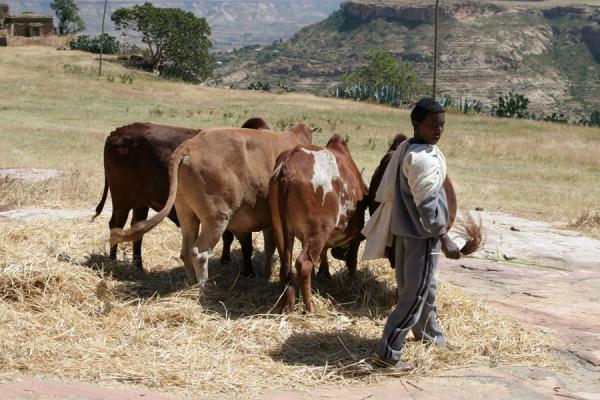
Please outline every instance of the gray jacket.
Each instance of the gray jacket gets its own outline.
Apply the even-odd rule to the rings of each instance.
[[[410,151],[426,151],[427,147],[417,143],[411,138],[403,148],[398,167],[399,168],[396,179],[396,190],[392,214],[391,229],[394,235],[418,239],[432,238],[436,238],[445,233],[448,220],[448,205],[445,191],[442,186],[439,191],[429,194],[417,208],[407,179],[402,170],[402,166],[405,158]]]

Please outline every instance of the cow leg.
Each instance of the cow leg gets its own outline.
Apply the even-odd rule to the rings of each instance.
[[[312,272],[315,264],[323,251],[324,245],[324,241],[318,240],[309,240],[303,244],[302,252],[297,259],[295,264],[299,281],[301,292],[305,306],[306,312],[311,313],[315,311],[312,300],[311,281]]]
[[[348,269],[350,278],[354,278],[356,272],[358,261],[358,251],[360,246],[361,240],[359,239],[354,239],[349,243],[349,248],[346,254],[346,265]]]
[[[319,271],[318,272],[317,277],[321,279],[331,279],[332,277],[330,271],[330,267],[328,261],[327,253],[327,249],[324,249],[321,254],[320,257]]]
[[[109,221],[109,229],[117,228],[121,228],[122,229],[125,225],[129,214],[130,208],[119,208],[115,207],[113,202],[113,209],[111,217]],[[110,248],[109,258],[112,260],[116,260],[116,257],[118,245],[115,245]]]
[[[274,232],[272,228],[269,228],[262,231],[263,235],[264,242],[265,264],[264,270],[268,281],[272,275],[273,257],[276,247],[275,242],[275,237]]]
[[[196,282],[196,277],[191,254],[191,250],[198,237],[200,222],[196,215],[189,210],[179,207],[177,210],[178,219],[180,224],[182,236],[182,244],[180,257],[184,263],[184,266],[188,281],[192,284]]]
[[[278,248],[280,259],[280,283],[283,289],[282,294],[282,312],[289,313],[293,312],[295,307],[295,292],[293,275],[291,271],[292,255],[293,252],[294,236],[287,233],[283,233],[289,236],[284,241],[283,249]]]
[[[223,249],[221,259],[221,264],[227,264],[231,262],[231,255],[230,251],[231,245],[234,239],[234,235],[231,231],[227,230],[223,233],[222,237],[223,243]]]
[[[236,237],[240,241],[242,252],[243,258],[243,262],[242,275],[246,277],[251,277],[255,276],[253,269],[252,260],[253,245],[252,244],[252,233],[244,233]]]
[[[141,251],[142,245],[142,239],[133,242],[133,264],[139,272],[143,272],[143,268]],[[133,214],[131,224],[131,226],[135,225],[138,222],[146,220],[149,212],[149,208],[144,206],[140,206],[133,209]]]
[[[226,229],[229,222],[229,217],[224,213],[218,213],[217,218],[211,220],[207,219],[202,221],[202,226],[200,234],[189,253],[200,289],[200,293],[202,296],[202,291],[205,283],[208,278],[208,261],[212,251]]]

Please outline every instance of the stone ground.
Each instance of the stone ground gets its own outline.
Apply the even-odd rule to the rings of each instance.
[[[271,400],[310,399],[468,399],[538,399],[561,398],[587,400],[600,400],[600,241],[547,223],[529,220],[498,212],[475,212],[475,216],[481,216],[487,243],[476,257],[459,260],[441,259],[439,279],[462,287],[467,291],[477,294],[494,307],[511,315],[523,323],[555,334],[559,339],[558,350],[567,366],[559,371],[533,367],[496,366],[490,367],[477,366],[440,372],[435,375],[416,380],[399,379],[375,386],[325,387],[303,392],[283,392],[265,393],[262,398]],[[39,380],[28,380],[0,385],[0,399],[23,400],[55,400],[140,399],[157,400],[176,399],[168,395],[130,388],[116,389],[102,387],[98,385]],[[50,218],[90,218],[93,211],[14,209],[0,212],[0,222],[21,219]]]

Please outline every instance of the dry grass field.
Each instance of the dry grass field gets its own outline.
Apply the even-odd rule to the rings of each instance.
[[[10,47],[1,50],[0,67],[0,136],[0,157],[3,167],[28,167],[53,168],[69,171],[73,175],[61,181],[47,184],[43,189],[33,188],[28,196],[20,195],[29,188],[19,187],[14,198],[10,190],[2,190],[0,203],[18,203],[24,206],[69,206],[81,208],[93,207],[101,195],[103,141],[113,128],[137,121],[192,127],[238,126],[251,116],[262,116],[273,128],[278,129],[302,122],[322,129],[314,136],[314,143],[323,144],[334,132],[348,135],[353,156],[366,177],[370,176],[395,133],[411,133],[408,111],[348,101],[322,98],[301,94],[271,94],[262,92],[225,90],[158,80],[150,75],[124,69],[115,62],[104,63],[104,77],[97,77],[97,57],[82,52],[58,51],[48,47]],[[491,210],[502,210],[537,219],[566,222],[589,215],[600,207],[600,130],[560,124],[449,114],[440,146],[447,156],[450,174],[455,179],[461,208],[481,207]],[[120,82],[128,77],[134,78],[132,84]]]
[[[139,275],[130,266],[131,248],[123,245],[115,262],[108,261],[108,211],[93,223],[80,220],[58,220],[0,224],[0,380],[34,376],[111,384],[135,384],[188,397],[252,396],[269,389],[304,388],[327,384],[369,383],[389,379],[384,371],[373,371],[364,360],[374,351],[393,295],[393,274],[385,262],[361,263],[356,281],[350,282],[342,263],[332,262],[333,280],[317,284],[315,315],[303,315],[301,305],[295,314],[282,316],[271,310],[280,295],[277,276],[243,279],[238,276],[239,248],[234,250],[234,262],[228,266],[218,265],[219,247],[209,265],[210,276],[204,297],[199,302],[197,288],[187,286],[179,257],[180,236],[175,226],[167,221],[146,236],[143,251],[147,274]],[[314,141],[322,145],[335,131],[347,135],[353,156],[368,178],[396,132],[410,133],[408,111],[297,94],[275,94],[225,90],[162,81],[150,75],[125,69],[113,61],[105,63],[103,78],[97,76],[95,55],[42,47],[0,48],[0,167],[51,168],[67,171],[67,176],[36,184],[0,178],[0,204],[16,207],[41,207],[94,210],[103,186],[102,153],[104,139],[113,128],[136,121],[195,127],[238,126],[248,117],[262,116],[277,130],[301,121],[319,128]],[[449,114],[441,148],[445,152],[462,208],[481,207],[549,221],[572,222],[581,229],[597,230],[600,198],[600,130],[546,123]],[[552,337],[523,327],[450,284],[441,285],[439,297],[440,318],[452,347],[443,351],[414,341],[407,344],[406,356],[417,364],[412,376],[422,376],[430,371],[471,365],[528,364],[556,367],[560,364],[551,352]],[[257,235],[255,264],[262,262],[262,246]]]

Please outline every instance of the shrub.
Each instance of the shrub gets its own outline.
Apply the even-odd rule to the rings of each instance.
[[[69,42],[69,47],[73,50],[79,50],[94,53],[100,53],[101,47],[104,54],[117,54],[120,50],[120,44],[116,38],[105,33],[105,34],[94,37],[91,37],[87,35],[81,35]]]
[[[286,93],[295,92],[295,88],[293,85],[281,82],[280,80],[277,84],[277,87]]]
[[[546,115],[543,119],[544,121],[562,123],[567,123],[568,121],[567,117],[566,117],[561,113],[558,114],[554,112],[550,115]]]
[[[528,98],[521,94],[509,92],[508,96],[500,96],[498,106],[493,106],[492,111],[492,115],[511,118],[529,118],[530,116],[528,111],[527,111],[529,100]]]
[[[265,82],[258,81],[256,82],[251,82],[246,88],[246,90],[255,90],[270,91],[271,87],[269,83]]]

